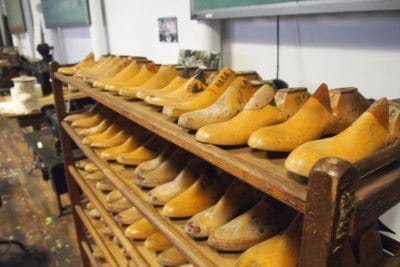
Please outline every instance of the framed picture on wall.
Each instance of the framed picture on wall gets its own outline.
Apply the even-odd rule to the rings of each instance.
[[[7,17],[8,27],[10,32],[13,33],[21,33],[26,32],[25,20],[24,18],[22,5],[21,0],[6,0],[4,1]]]
[[[46,28],[64,27],[73,26],[81,26],[90,25],[89,6],[87,0],[41,0],[41,4],[45,22]]]
[[[177,17],[164,17],[162,18],[158,18],[159,34],[159,41],[162,42],[172,43],[173,42],[178,42],[178,34],[177,21]]]

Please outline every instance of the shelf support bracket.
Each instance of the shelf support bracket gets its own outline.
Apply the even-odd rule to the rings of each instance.
[[[324,158],[317,162],[312,171],[309,180],[308,191],[305,210],[299,261],[299,266],[302,267],[342,266],[342,261],[345,243],[349,240],[349,227],[351,215],[354,209],[354,187],[357,173],[354,167],[349,162],[336,158]]]

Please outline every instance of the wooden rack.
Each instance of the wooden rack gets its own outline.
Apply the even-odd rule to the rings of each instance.
[[[195,242],[182,231],[180,225],[184,224],[184,221],[171,221],[160,215],[159,211],[140,197],[141,193],[139,189],[121,176],[117,175],[112,166],[102,160],[97,155],[101,152],[96,152],[89,147],[82,144],[80,138],[67,123],[62,123],[63,127],[77,145],[87,156],[106,176],[138,209],[141,212],[155,225],[160,227],[160,231],[174,243],[176,247],[182,248],[182,253],[197,265],[203,265],[206,263],[210,266],[232,266],[238,255],[229,253],[223,254],[217,253],[202,242]],[[122,231],[118,234],[118,226],[107,213],[104,207],[104,203],[100,203],[99,197],[96,197],[93,192],[78,172],[74,166],[68,166],[70,173],[81,189],[98,210],[110,228],[115,230],[115,233],[121,241],[124,239],[129,242],[127,238],[124,236]],[[135,260],[137,256],[131,255]],[[141,262],[143,267],[145,263]]]
[[[73,160],[71,152],[71,141],[75,142],[82,151],[141,213],[162,232],[189,261],[198,266],[228,266],[228,262],[232,264],[232,259],[223,255],[188,237],[177,224],[160,215],[159,211],[140,197],[140,189],[119,176],[108,163],[100,159],[95,151],[81,142],[80,138],[68,124],[61,121],[66,116],[62,89],[63,82],[83,92],[97,102],[176,145],[207,161],[304,214],[304,220],[300,254],[299,266],[315,267],[328,266],[341,266],[344,245],[349,239],[375,222],[377,218],[400,201],[400,144],[396,144],[379,151],[370,157],[355,164],[335,158],[324,158],[315,165],[308,180],[303,177],[288,172],[283,165],[286,154],[268,153],[244,148],[224,149],[216,146],[198,143],[190,132],[180,127],[170,118],[160,113],[158,109],[141,101],[129,101],[125,98],[93,88],[82,80],[57,73],[58,63],[52,62],[50,67],[64,161],[67,172],[67,179],[72,205],[78,205],[81,189],[103,216],[103,219],[119,238],[137,266],[152,265],[142,252],[129,240],[121,236],[121,230],[103,208],[100,200],[80,176],[79,172],[73,167]],[[85,248],[80,244],[85,238],[79,210],[74,210],[75,225],[85,267],[90,265],[89,258],[84,255]]]
[[[99,198],[99,191],[95,190],[89,186],[78,172],[75,167],[69,166],[68,170],[71,174],[84,193],[99,212],[102,218],[110,229],[112,230],[114,234],[118,239],[131,258],[134,259],[137,264],[141,266],[148,266],[147,261],[133,244],[127,239],[123,233],[123,231],[113,219],[111,215],[106,211],[104,200],[102,201],[100,200],[101,196]],[[146,255],[150,258],[152,256]],[[155,259],[151,260],[155,262]]]

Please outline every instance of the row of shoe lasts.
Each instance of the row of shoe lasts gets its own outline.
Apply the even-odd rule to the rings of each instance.
[[[297,230],[287,230],[279,234],[289,223],[295,213],[273,199],[265,197],[246,184],[237,181],[233,182],[229,176],[215,174],[211,175],[199,174],[199,166],[194,168],[193,164],[205,164],[192,161],[189,166],[185,167],[174,180],[148,191],[148,200],[160,203],[160,200],[154,198],[152,191],[156,190],[161,193],[161,199],[164,195],[171,195],[172,191],[182,191],[176,197],[166,203],[161,211],[163,215],[172,218],[191,217],[185,225],[185,231],[194,238],[208,238],[208,244],[215,249],[223,251],[243,251],[262,241],[267,240],[254,248],[243,254],[244,262],[238,266],[246,266],[246,255],[260,249],[268,251],[272,246],[279,254],[273,256],[276,263],[271,262],[273,255],[267,256],[267,261],[276,266],[296,266],[301,227],[301,217],[298,217],[289,229]],[[159,252],[158,259],[160,264],[168,266],[176,266],[188,262],[158,230],[133,207],[115,188],[104,182],[105,178],[95,172],[85,177],[88,181],[95,182],[97,188],[107,192],[106,199],[110,204],[107,209],[116,214],[115,219],[123,225],[130,225],[126,228],[125,235],[130,238],[137,240],[145,240],[145,246],[150,249]],[[100,214],[93,206],[89,206],[91,216],[99,218]],[[180,189],[178,182],[188,182],[189,178],[193,182],[187,185],[185,190]],[[98,186],[101,181],[107,186]],[[168,188],[173,189],[166,192]],[[260,247],[264,242],[265,246]]]
[[[167,266],[193,266],[188,264],[188,262],[172,245],[161,233],[156,231],[154,227],[146,220],[143,217],[132,205],[123,198],[120,192],[113,187],[110,183],[106,182],[105,177],[99,172],[95,172],[84,177],[88,180],[88,182],[104,192],[106,192],[105,199],[109,204],[107,207],[109,211],[115,214],[116,221],[120,222],[124,228],[137,221],[136,231],[135,239],[146,239],[144,245],[149,249],[156,252],[159,252],[157,259],[160,265]],[[100,213],[96,210],[92,204],[88,203],[86,207],[89,211],[90,216],[100,220],[102,220]],[[117,237],[115,237],[111,229],[107,227],[100,229],[102,233],[110,237],[113,241],[119,245],[121,245]],[[83,160],[76,162],[76,165],[84,169],[85,164],[90,164],[89,160]],[[124,256],[129,257],[122,248],[121,252]],[[128,238],[132,238],[131,234],[127,233]],[[147,238],[140,238],[140,236],[150,236]],[[104,257],[100,253],[99,257]],[[103,184],[100,187],[99,184]],[[110,192],[113,188],[114,190]]]
[[[301,222],[300,218],[296,218],[286,231],[253,247],[244,253],[240,258],[236,266],[279,266],[283,267],[290,266],[297,266],[298,249],[297,249],[300,236],[301,226],[295,224]],[[374,224],[361,234],[357,241],[351,243],[349,242],[344,245],[344,259],[343,266],[359,267],[376,266],[382,261],[382,246],[378,224]],[[158,263],[164,266],[191,266],[175,247],[172,247],[168,240],[162,236],[162,234],[158,232],[146,239],[144,243],[146,247],[159,253],[157,259]],[[106,227],[102,229],[104,234],[110,236],[114,242],[120,245],[119,240],[115,237],[110,229]],[[95,248],[94,251],[98,259],[102,257],[101,251]],[[285,253],[291,255],[296,255],[287,259],[280,256]],[[129,257],[122,248],[121,253],[127,257]],[[89,202],[88,209],[93,209],[93,207]]]
[[[243,183],[236,181],[232,183],[229,177],[224,175],[213,177],[223,181],[215,182],[198,177],[199,182],[191,186],[192,190],[188,190],[175,198],[175,203],[168,201],[170,208],[169,217],[178,218],[194,215],[185,225],[185,231],[194,238],[208,238],[208,245],[220,251],[240,251],[247,250],[239,257],[238,266],[251,266],[256,263],[260,266],[296,266],[299,251],[301,232],[301,216],[297,216],[286,230],[281,232],[294,216],[294,212],[288,209],[277,201],[262,196],[253,189]],[[148,249],[161,252],[158,256],[159,263],[168,266],[175,266],[187,263],[187,261],[157,229],[151,224],[113,187],[100,187],[95,185],[106,193],[105,200],[111,204],[107,207],[111,212],[116,213],[115,220],[128,227],[125,232],[127,237],[138,240],[145,240],[145,245]],[[357,265],[355,257],[349,249],[346,259],[351,264],[345,266],[365,266],[373,266],[382,259],[379,251],[382,251],[378,230],[374,228],[361,236],[359,243],[368,245],[360,246],[361,265]],[[196,214],[196,208],[182,213],[181,207],[187,209],[198,203],[202,206],[207,196],[201,191],[212,192],[212,188],[218,188],[220,199],[210,196],[208,201],[216,204],[203,205],[203,210]],[[89,182],[102,181],[106,178],[93,173],[85,177]],[[93,205],[88,206],[91,216],[99,218],[100,214],[94,209]],[[148,168],[149,164],[144,163],[138,166],[144,169]],[[199,168],[193,166],[192,173],[199,173]],[[112,231],[108,228],[104,230],[105,234],[112,235]],[[167,190],[172,187],[166,187],[162,185],[156,188]],[[151,189],[148,193],[149,201],[155,201],[151,196]],[[178,177],[168,184],[174,185]],[[134,180],[138,177],[131,176],[127,178]],[[234,217],[241,212],[244,212],[235,218]],[[205,164],[198,161],[196,164]],[[226,191],[221,194],[221,189]],[[225,184],[221,188],[221,182]],[[150,165],[155,165],[153,161]]]
[[[213,72],[205,70],[198,70],[193,73],[194,69],[184,69],[179,73],[176,67],[169,65],[158,66],[153,63],[139,64],[134,59],[132,62],[111,79],[106,78],[94,81],[92,85],[97,88],[115,92],[123,96],[142,99],[150,104],[164,107],[163,112],[167,115],[176,117],[186,112],[201,109],[210,105],[215,102],[233,81],[239,78],[235,83],[236,87],[244,87],[237,92],[232,89],[234,96],[228,97],[230,100],[239,97],[239,104],[243,105],[247,101],[257,88],[250,83],[248,79],[254,79],[259,76],[254,72],[234,72],[226,67],[217,74]],[[101,62],[103,64],[113,64],[111,61]],[[112,60],[127,60],[116,57]],[[233,113],[227,107],[226,112]],[[131,65],[135,66],[133,71]],[[130,77],[127,81],[125,77]]]
[[[190,218],[185,226],[186,233],[195,238],[208,238],[208,244],[215,249],[223,251],[242,251],[248,249],[241,258],[266,248],[278,246],[277,250],[281,252],[282,258],[273,256],[278,262],[283,259],[286,264],[270,266],[290,266],[296,263],[297,259],[301,225],[301,218],[295,219],[291,226],[282,234],[278,234],[290,221],[294,216],[294,212],[273,199],[262,197],[260,193],[253,188],[241,182],[232,180],[230,176],[213,171],[211,166],[200,160],[194,158],[186,152],[171,146],[154,137],[143,138],[147,136],[140,127],[126,128],[122,130],[114,130],[113,135],[105,135],[110,129],[126,126],[123,119],[113,118],[115,122],[102,132],[84,136],[83,141],[91,146],[104,149],[100,155],[104,160],[116,160],[122,164],[136,166],[135,171],[126,171],[122,166],[118,171],[125,177],[141,187],[152,189],[142,196],[150,203],[156,206],[163,206],[160,213],[169,218]],[[170,242],[146,219],[132,205],[88,160],[77,162],[77,166],[93,173],[85,177],[90,181],[95,181],[98,189],[104,191],[110,191],[105,198],[110,204],[107,209],[116,214],[115,219],[123,225],[129,225],[125,232],[128,237],[134,239],[146,239],[145,243],[149,248],[157,251],[166,250],[170,256],[175,255],[177,259],[185,259],[176,250],[171,248]],[[69,116],[66,120],[71,121],[77,132],[82,135],[82,131],[91,129],[110,117],[104,117],[94,122],[92,118],[94,113],[98,114],[102,112],[97,106],[88,112]],[[129,133],[122,138],[121,131]],[[127,143],[134,143],[134,146],[128,146]],[[260,260],[268,259],[268,257],[261,257]],[[130,159],[122,162],[121,158]],[[244,260],[243,267],[249,260]],[[156,142],[157,146],[150,146]],[[284,249],[280,248],[283,243]]]
[[[154,238],[152,237],[147,239],[144,243],[147,248],[156,252],[161,250],[159,248],[165,247],[162,252],[158,253],[157,258],[157,262],[162,266],[172,266],[189,267],[193,267],[178,251],[176,248],[172,247],[164,237],[159,238],[156,236],[161,234],[153,234]],[[114,251],[113,256],[118,258],[118,262],[122,262],[130,260],[130,256],[122,246],[118,238],[114,235],[113,231],[104,224],[100,228],[96,228],[103,234],[110,239],[106,240],[115,243],[107,247],[118,245],[119,247],[119,251]],[[100,266],[108,266],[105,260],[104,254],[102,252],[95,244],[91,245],[95,259],[103,265]],[[104,221],[103,220],[94,208],[90,202],[85,206],[91,216],[100,221]],[[122,266],[137,266],[129,261],[128,264]]]
[[[199,159],[195,159],[183,150],[175,148],[167,144],[153,146],[153,155],[140,163],[131,161],[127,165],[137,165],[134,175],[121,174],[139,186],[153,188],[143,196],[149,203],[158,206],[163,206],[160,213],[169,218],[190,218],[184,227],[187,234],[195,238],[207,238],[210,246],[223,251],[242,251],[256,244],[277,234],[288,225],[294,215],[293,211],[276,201],[266,197],[247,184],[237,181],[232,182],[231,176],[214,171],[212,167]],[[132,205],[88,160],[78,161],[76,166],[92,173],[85,177],[88,181],[92,181],[99,190],[110,191],[105,198],[111,204],[107,207],[110,212],[116,213],[115,219],[122,224],[129,225],[125,232],[128,237],[134,239],[145,239],[148,247],[155,250],[164,250],[172,246],[166,238],[146,219]],[[91,146],[105,148],[100,155],[105,160],[117,160],[125,154],[131,154],[141,147],[140,142],[134,135],[135,131],[131,131],[129,136],[125,136],[125,142],[121,138],[118,146],[114,141],[119,134],[118,130],[113,131],[114,136],[104,137],[111,127],[117,127],[119,120],[115,118],[115,122],[102,132],[84,136],[83,141]],[[82,131],[95,127],[94,122],[84,117],[98,108],[95,107],[92,111],[82,114],[71,115],[65,119],[71,121],[77,132],[82,135]],[[129,140],[137,141],[137,145],[129,152],[118,149]],[[94,216],[100,216],[94,208],[90,213]],[[141,143],[147,143],[142,138]],[[100,124],[102,120],[95,120]],[[153,137],[151,143],[156,142]],[[156,151],[158,147],[164,148]]]
[[[368,109],[370,103],[354,88],[341,88],[328,90],[326,84],[321,84],[310,98],[306,88],[290,88],[277,91],[273,84],[267,83],[260,87],[251,82],[248,78],[225,67],[217,74],[205,74],[203,70],[198,70],[190,77],[190,71],[185,70],[180,73],[172,66],[162,66],[158,68],[152,63],[144,64],[137,75],[127,74],[132,79],[146,76],[148,80],[140,79],[133,86],[120,78],[127,73],[130,65],[138,65],[134,59],[130,64],[112,79],[104,79],[93,82],[94,87],[106,90],[108,85],[118,87],[119,94],[143,100],[152,105],[163,106],[163,113],[170,116],[179,116],[178,124],[183,127],[197,130],[196,139],[202,142],[220,145],[240,145],[247,144],[253,148],[271,151],[292,152],[284,163],[288,170],[307,177],[313,165],[322,157],[340,157],[353,163],[396,141],[400,135],[400,108],[398,104],[381,99]],[[99,63],[116,65],[115,61],[125,60],[118,57],[110,57],[105,60],[100,59]],[[335,136],[316,141],[320,137]],[[150,72],[154,75],[145,75]]]
[[[162,66],[157,65],[152,62],[142,58],[113,56],[103,56],[96,62],[90,57],[73,67],[61,67],[58,71],[65,74],[72,74],[71,69],[80,70],[74,73],[74,76],[81,77],[92,83],[95,88],[106,90],[120,94],[124,96],[133,97],[136,95],[136,90],[138,86],[145,89],[157,89],[168,86],[165,90],[169,88],[174,89],[184,83],[193,73],[193,69],[186,69],[178,76],[179,71],[173,66],[166,65]],[[78,66],[85,63],[91,62],[89,66],[84,65],[83,69]]]
[[[292,88],[276,91],[272,84],[266,84],[258,88],[244,77],[239,77],[231,70],[224,68],[215,77],[211,82],[202,92],[170,102],[168,98],[159,95],[152,98],[168,100],[159,104],[148,96],[144,99],[147,103],[164,106],[163,113],[172,116],[179,116],[178,124],[183,127],[197,130],[196,139],[202,142],[220,145],[238,145],[247,144],[251,147],[269,151],[292,152],[284,163],[288,170],[304,176],[308,176],[313,165],[320,159],[324,157],[338,157],[353,163],[396,141],[400,136],[400,106],[384,98],[377,101],[369,108],[370,103],[360,94],[356,88],[341,88],[328,90],[327,84],[321,84],[311,97],[305,88]],[[334,136],[322,140],[310,142],[326,136]]]

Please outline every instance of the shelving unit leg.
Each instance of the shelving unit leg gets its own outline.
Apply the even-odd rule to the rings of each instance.
[[[68,171],[68,166],[73,164],[73,158],[71,146],[71,141],[65,131],[61,125],[61,122],[66,115],[64,97],[62,87],[62,82],[58,80],[54,77],[54,73],[56,72],[60,65],[56,62],[51,62],[49,66],[51,77],[52,88],[53,90],[55,102],[55,106],[58,119],[58,128],[64,165],[65,172],[65,176],[67,181],[67,185],[72,207],[75,207],[76,205],[80,205],[80,195],[81,197],[80,189]],[[82,241],[86,241],[85,236],[84,227],[78,215],[74,209],[72,209],[73,218],[75,223],[75,229],[77,234],[79,249],[81,254],[83,266],[91,266],[90,261],[86,254],[82,245]]]
[[[356,178],[356,171],[352,165],[346,161],[336,158],[323,158],[314,167],[309,178],[308,189],[304,219],[299,262],[299,267],[305,267],[342,266],[344,244],[347,242],[349,235],[349,226],[351,215],[354,209],[354,186]]]

